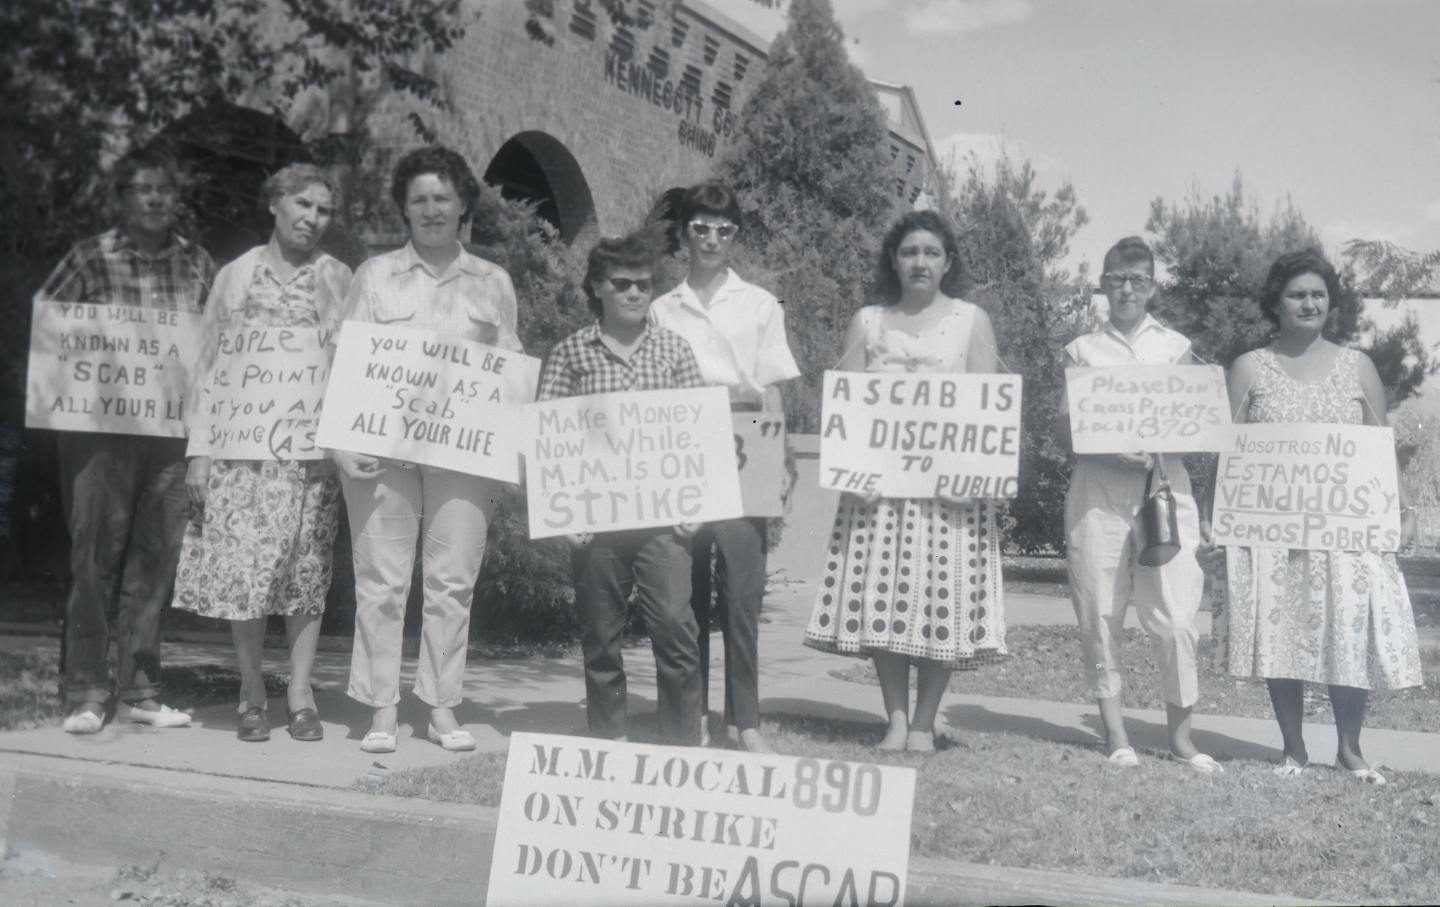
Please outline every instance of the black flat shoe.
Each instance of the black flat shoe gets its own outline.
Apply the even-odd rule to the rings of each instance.
[[[293,739],[306,742],[319,741],[323,739],[323,728],[316,709],[312,707],[308,707],[289,712],[289,732]]]
[[[266,710],[259,707],[249,707],[242,713],[237,728],[237,739],[246,742],[260,742],[267,741],[270,737],[270,730]]]

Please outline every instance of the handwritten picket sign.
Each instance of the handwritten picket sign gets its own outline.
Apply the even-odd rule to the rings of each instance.
[[[1230,411],[1223,368],[1213,365],[1128,365],[1099,368],[1066,368],[1066,379],[1073,450],[1078,454],[1224,451],[1232,441]]]
[[[1022,379],[1018,376],[994,374],[880,374],[827,371],[824,376],[820,452],[820,487],[859,493],[875,492],[887,497],[931,498],[943,492],[979,498],[1012,498],[1018,490]]]
[[[532,357],[434,331],[364,322],[345,322],[341,328],[322,411],[317,443],[322,447],[362,453],[516,483],[520,476],[522,406],[534,399],[541,361]]]
[[[184,404],[199,346],[201,315],[121,304],[96,304],[36,300],[33,309],[27,379],[26,426],[30,428],[167,437],[184,437]]]
[[[531,538],[665,526],[740,517],[743,512],[727,391],[719,387],[597,394],[542,401],[527,408],[526,474]]]
[[[202,451],[215,458],[238,460],[312,460],[324,458],[324,451],[315,444],[329,373],[329,359],[321,329],[313,327],[249,327],[220,330],[216,360],[201,390],[202,420],[191,440],[191,454]]]
[[[499,906],[545,904],[628,905],[719,904],[850,904],[885,907],[904,904],[916,770],[909,767],[516,732],[510,739],[485,904]]]
[[[1357,425],[1287,424],[1235,425],[1232,446],[1219,459],[1212,525],[1215,542],[1221,544],[1290,549],[1394,552],[1400,545],[1400,519],[1394,437],[1392,429]]]
[[[746,517],[776,517],[785,515],[785,430],[783,416],[759,412],[734,412],[732,418],[737,466],[740,483],[743,513]]]

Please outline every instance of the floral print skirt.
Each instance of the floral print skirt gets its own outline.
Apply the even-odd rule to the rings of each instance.
[[[186,526],[177,574],[174,606],[207,617],[242,621],[273,615],[322,614],[331,579],[332,551],[338,523],[339,482],[330,461],[232,461],[212,460],[205,507]]]
[[[1406,584],[1393,554],[1270,549],[1227,546],[1227,574],[1221,617],[1216,623],[1218,667],[1237,678],[1290,679],[1367,689],[1398,689],[1422,684],[1416,625]]]
[[[993,504],[982,501],[961,508],[930,499],[881,499],[872,507],[845,495],[841,500],[827,551],[826,567],[807,628],[805,644],[819,650],[859,656],[888,652],[930,659],[958,668],[1006,654],[999,541]]]

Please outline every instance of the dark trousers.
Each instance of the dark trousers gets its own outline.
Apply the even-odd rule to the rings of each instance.
[[[577,608],[581,622],[589,730],[595,735],[609,739],[625,735],[627,711],[622,645],[628,602],[633,589],[650,635],[657,669],[658,700],[657,721],[661,742],[688,745],[699,740],[700,682],[697,630],[690,607],[690,557],[688,545],[667,528],[596,534],[589,546],[574,553],[573,568]]]
[[[721,622],[725,655],[725,692],[724,715],[726,723],[742,730],[759,727],[758,664],[758,626],[766,576],[766,521],[762,518],[742,518],[706,524],[694,538],[691,601],[699,632],[702,685],[702,709],[708,711],[708,677],[710,630],[712,619],[712,574],[714,579],[715,603]],[[716,552],[713,575],[711,567],[712,545]]]
[[[136,701],[160,696],[160,619],[163,606],[171,597],[183,532],[188,515],[184,439],[65,432],[58,439],[63,504],[71,540],[71,587],[67,598],[64,679],[67,707],[109,701],[110,689],[108,650],[111,631],[109,615],[115,612],[118,671],[115,681],[121,699]]]

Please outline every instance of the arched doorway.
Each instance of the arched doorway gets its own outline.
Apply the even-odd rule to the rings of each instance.
[[[540,216],[555,226],[564,242],[572,243],[585,227],[595,222],[595,209],[592,195],[578,163],[566,147],[552,136],[537,130],[517,134],[501,146],[484,173],[484,181],[498,187],[505,199],[534,201]]]

